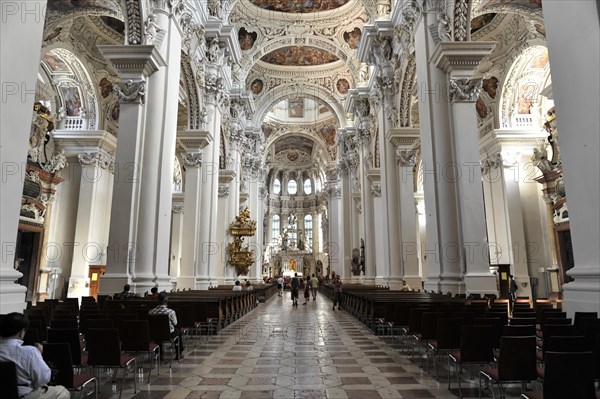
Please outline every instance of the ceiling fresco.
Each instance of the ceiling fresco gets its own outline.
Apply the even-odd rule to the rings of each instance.
[[[325,11],[334,9],[344,5],[350,1],[348,0],[250,0],[252,4],[256,5],[258,7],[266,10],[293,13],[311,13],[321,11]]]
[[[332,125],[327,125],[323,127],[320,129],[320,133],[327,145],[331,146],[335,145],[335,141],[337,130],[337,125],[335,124],[330,124]]]
[[[479,16],[475,18],[471,21],[471,34],[472,34],[479,30],[490,23],[491,23],[497,14],[495,13],[487,13],[489,14],[484,14]]]
[[[307,46],[288,46],[272,51],[261,58],[262,61],[275,65],[290,66],[311,66],[331,63],[339,60],[339,58],[330,52],[318,48]]]
[[[119,6],[119,4],[112,0],[48,0],[47,8],[50,10],[66,11],[70,10],[83,7],[96,7],[112,9]]]
[[[306,137],[291,134],[287,134],[287,135],[279,139],[274,143],[275,147],[275,153],[277,153],[288,150],[297,150],[308,154],[312,154],[314,145],[314,141]]]
[[[533,9],[537,9],[542,7],[542,0],[483,0],[483,7],[491,6],[496,5],[514,5],[520,7],[524,7]]]

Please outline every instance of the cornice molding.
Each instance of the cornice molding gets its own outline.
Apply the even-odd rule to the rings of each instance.
[[[213,137],[212,133],[208,131],[198,130],[181,130],[177,132],[177,139],[184,149],[190,152],[196,151],[200,151],[208,145],[213,142]]]
[[[124,80],[129,79],[137,80],[142,79],[151,75],[161,67],[166,66],[166,63],[154,45],[99,45],[98,49],[103,56],[110,62]]]
[[[451,42],[447,41],[438,43],[431,56],[429,62],[434,64],[437,67],[449,73],[451,78],[471,78],[479,65],[485,58],[489,56],[496,45],[496,42]]]

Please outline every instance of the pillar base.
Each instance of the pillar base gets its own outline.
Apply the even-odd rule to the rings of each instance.
[[[153,274],[137,274],[134,280],[131,284],[131,291],[139,296],[143,296],[145,292],[150,292],[150,289],[156,286],[155,277]],[[163,287],[159,286],[159,291],[166,288],[171,288],[168,284],[163,284]]]
[[[466,295],[475,294],[493,294],[497,296],[499,295],[497,285],[496,276],[490,273],[468,273],[464,278],[466,289]]]
[[[563,295],[562,310],[568,313],[568,317],[573,317],[576,311],[596,312],[600,313],[600,270],[597,266],[593,268],[576,267],[567,273],[576,280],[563,285]]]
[[[90,295],[89,288],[89,283],[90,279],[83,277],[71,277],[68,283],[68,287],[67,298],[78,298],[81,304],[81,297]]]
[[[208,289],[211,285],[211,283],[209,277],[205,276],[203,277],[197,277],[195,281],[195,286],[194,288],[198,290],[208,290]]]
[[[165,275],[160,276],[156,276],[156,277],[153,282],[153,286],[157,286],[160,293],[162,291],[166,291],[168,292],[172,287],[171,278],[170,276],[165,274]]]
[[[390,279],[387,277],[377,276],[374,280],[374,284],[382,286],[388,286],[390,283]]]
[[[399,277],[390,277],[390,278],[387,284],[390,288],[391,291],[398,291],[402,289],[402,281],[403,279]],[[412,284],[408,283],[408,279],[407,281],[408,285],[409,285],[413,288]],[[419,281],[419,288],[421,288],[421,284]]]
[[[102,278],[100,282],[99,293],[101,295],[114,295],[115,293],[119,293],[123,291],[123,286],[130,282],[128,275],[124,274],[105,274]]]
[[[26,303],[25,302],[27,287],[17,284],[13,281],[2,281],[0,284],[0,292],[2,296],[0,303],[0,314],[5,314],[15,312],[23,312],[26,307]]]
[[[179,276],[177,279],[177,289],[196,289],[196,278],[193,276]]]

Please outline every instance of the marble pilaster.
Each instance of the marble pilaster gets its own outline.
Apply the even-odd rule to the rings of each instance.
[[[180,155],[181,161],[185,167],[185,189],[183,203],[183,208],[185,212],[182,229],[183,229],[181,254],[180,273],[177,280],[177,286],[184,289],[195,288],[198,265],[201,258],[201,242],[199,238],[201,226],[204,222],[201,216],[201,210],[204,206],[201,202],[203,186],[203,149],[213,141],[212,135],[208,131],[190,130],[177,131],[177,138],[185,150]]]

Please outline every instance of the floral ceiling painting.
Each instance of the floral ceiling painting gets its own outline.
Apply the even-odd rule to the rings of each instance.
[[[294,135],[289,134],[283,137],[276,141],[275,146],[275,153],[277,153],[288,150],[296,150],[308,154],[312,154],[314,143],[311,139],[302,136]]]
[[[293,13],[310,13],[322,11],[326,11],[334,9],[344,5],[350,1],[348,0],[251,0],[252,3],[258,7],[266,10]]]
[[[95,7],[111,9],[115,9],[115,7],[119,7],[119,4],[113,0],[49,0],[47,6],[49,10],[54,10],[65,11],[74,9],[82,7]]]
[[[321,135],[324,139],[328,146],[332,146],[335,145],[335,141],[337,130],[337,128],[335,124],[330,124],[332,125],[327,125],[321,128],[320,131]]]
[[[542,0],[485,0],[482,2],[484,8],[489,6],[502,5],[510,5],[515,6],[520,8],[524,8],[537,9],[542,7]]]
[[[339,60],[339,58],[330,52],[318,48],[307,46],[288,46],[272,51],[261,58],[261,61],[276,65],[289,66],[311,66],[331,63]]]

